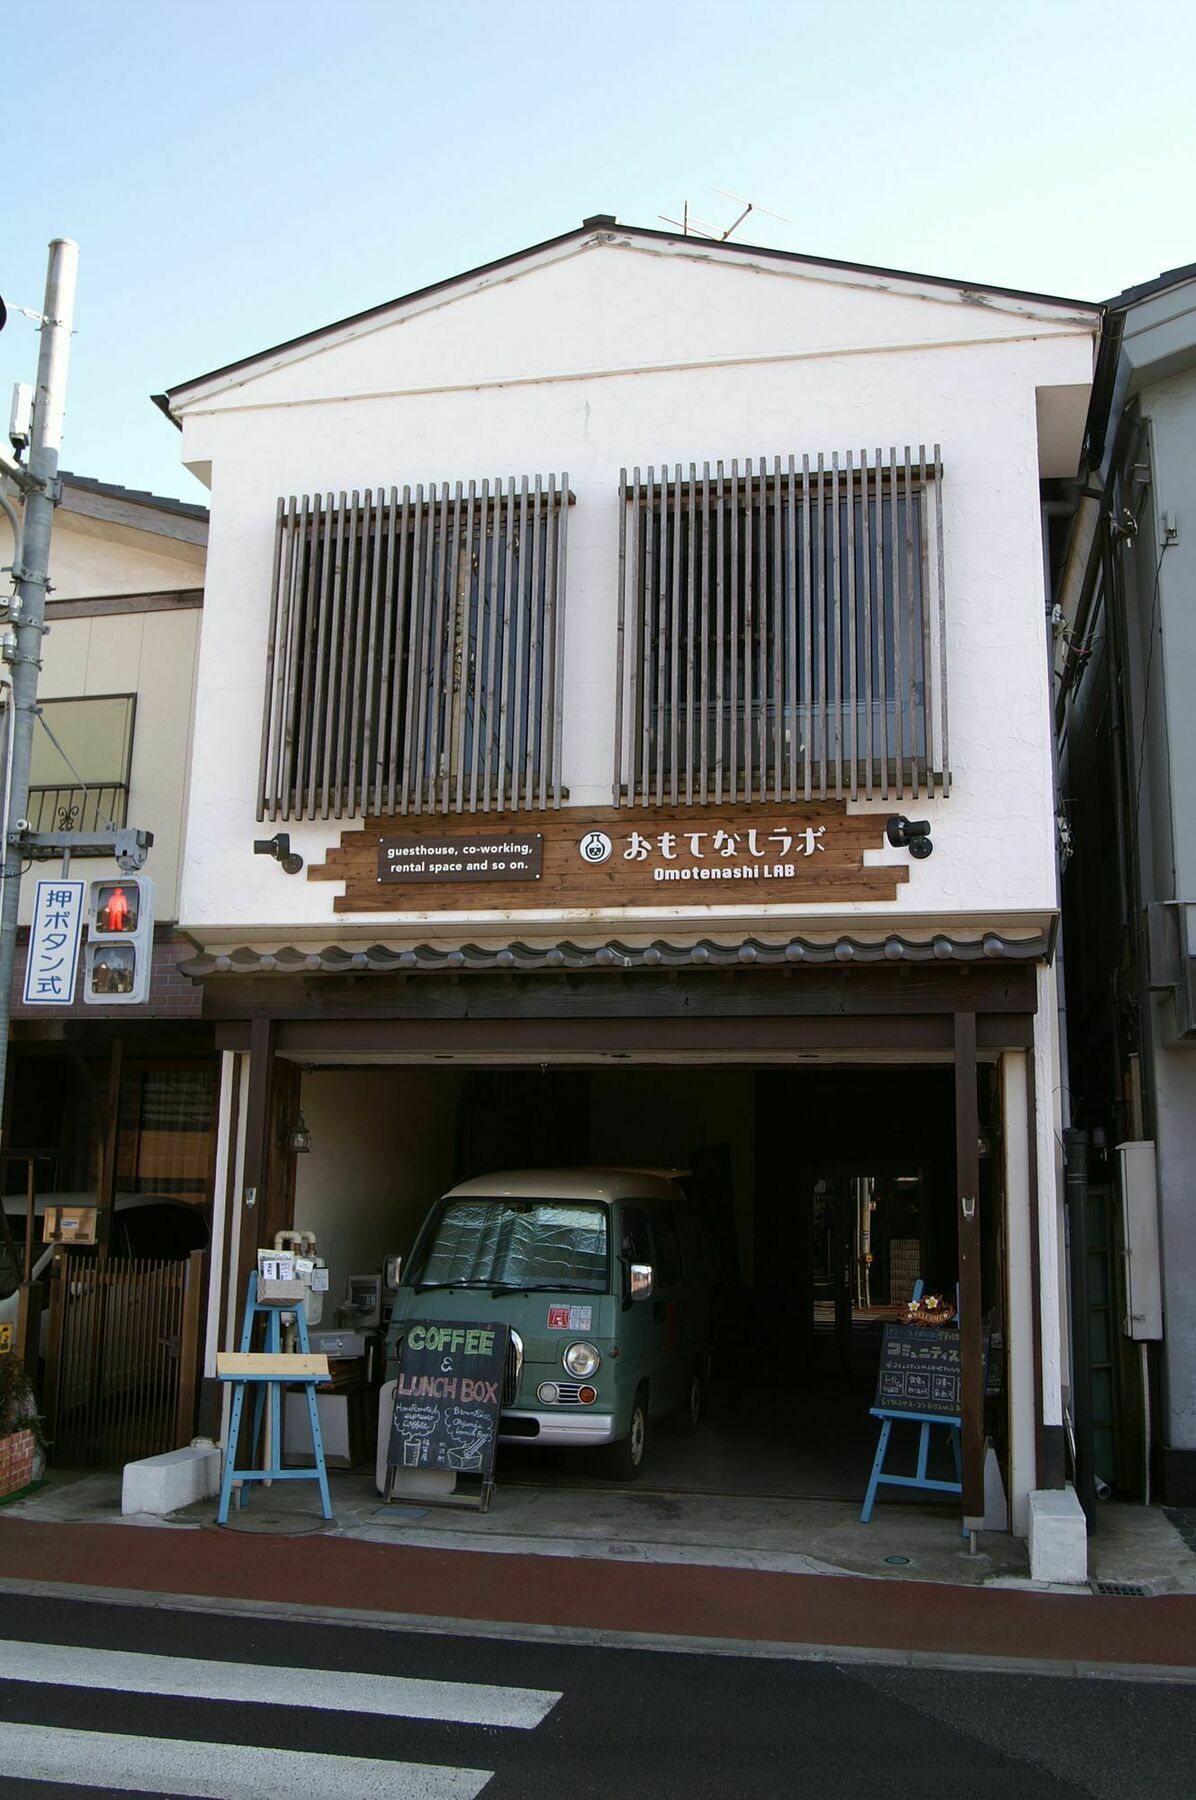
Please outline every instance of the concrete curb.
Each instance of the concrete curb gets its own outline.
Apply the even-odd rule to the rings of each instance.
[[[169,1593],[0,1577],[0,1593],[161,1610],[213,1614],[434,1635],[562,1644],[583,1648],[622,1648],[663,1653],[822,1663],[839,1666],[866,1665],[1188,1685],[1196,1686],[1196,1665],[1092,1662],[1074,1659],[974,1655],[926,1650],[691,1636],[455,1618],[278,1602]]]

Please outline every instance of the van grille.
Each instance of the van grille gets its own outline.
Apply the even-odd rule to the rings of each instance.
[[[524,1349],[522,1340],[517,1332],[512,1329],[504,1370],[501,1401],[502,1406],[512,1406],[517,1399],[523,1363]]]

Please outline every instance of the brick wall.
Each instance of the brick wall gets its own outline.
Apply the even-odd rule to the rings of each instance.
[[[186,1020],[202,1018],[202,989],[179,971],[178,964],[194,954],[194,946],[177,934],[172,924],[155,925],[150,995],[144,1006],[87,1006],[82,999],[84,956],[80,954],[74,1001],[68,1006],[26,1006],[21,998],[23,992],[28,940],[28,931],[22,931],[16,950],[12,1019],[51,1021],[55,1019],[85,1019],[93,1022],[107,1019],[133,1021],[149,1019]]]

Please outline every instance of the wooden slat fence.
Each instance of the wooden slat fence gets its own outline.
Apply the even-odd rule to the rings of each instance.
[[[192,1438],[197,1378],[203,1251],[177,1261],[112,1258],[62,1249],[56,1251],[52,1272],[45,1400],[51,1460],[60,1466],[112,1466],[186,1445]]]

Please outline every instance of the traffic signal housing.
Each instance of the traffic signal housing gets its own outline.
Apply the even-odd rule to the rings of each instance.
[[[85,949],[83,1000],[87,1004],[102,1006],[140,1005],[148,999],[151,981],[154,908],[152,879],[142,873],[92,881],[89,886],[88,939]]]

